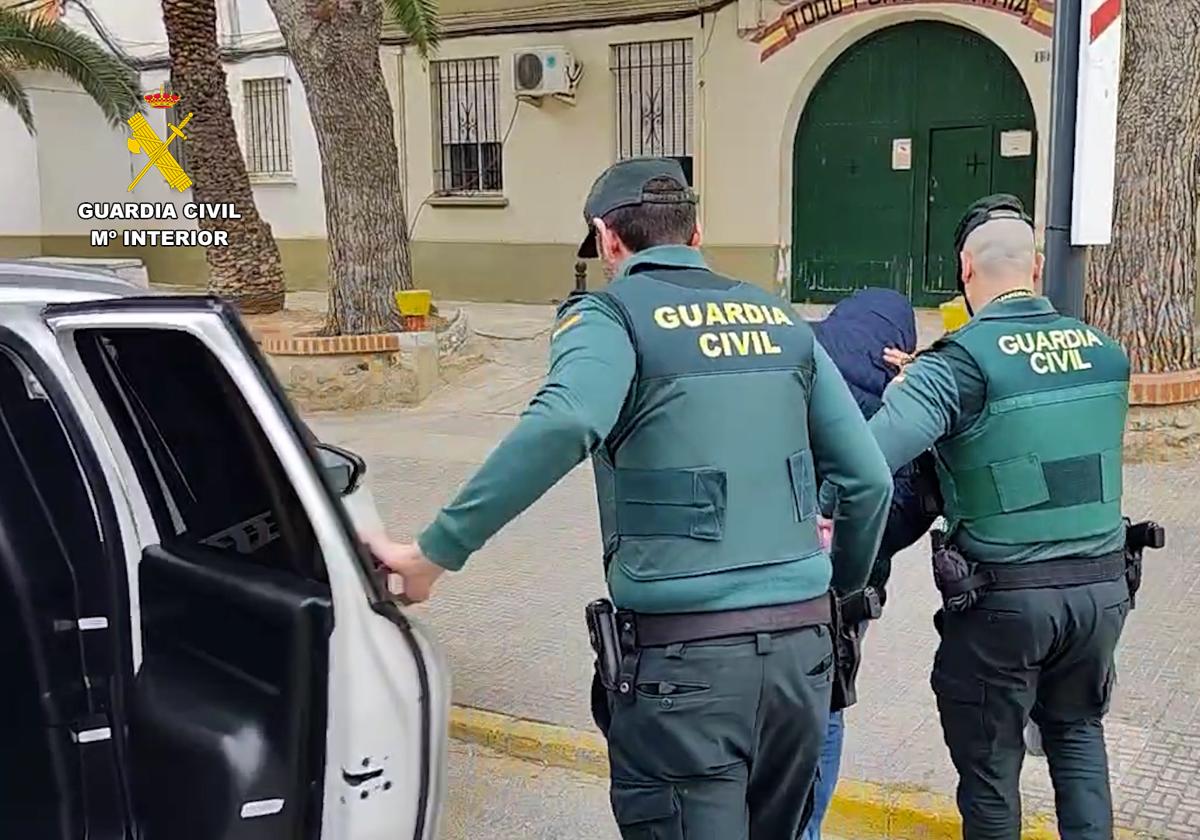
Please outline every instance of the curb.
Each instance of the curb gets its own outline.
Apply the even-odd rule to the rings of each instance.
[[[885,840],[958,840],[962,837],[960,818],[953,799],[911,785],[874,783],[843,779],[838,784],[822,828],[831,835]],[[458,705],[451,709],[449,735],[456,740],[484,746],[512,757],[585,773],[607,779],[609,774],[606,742],[599,734]],[[1026,817],[1021,840],[1059,840],[1053,817],[1038,815]],[[1118,829],[1115,836],[1119,840],[1154,840],[1148,835]]]

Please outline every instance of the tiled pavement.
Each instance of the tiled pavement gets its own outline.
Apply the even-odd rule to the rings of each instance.
[[[455,700],[461,703],[576,727],[591,727],[586,700],[591,655],[582,625],[582,605],[603,592],[595,505],[589,468],[584,464],[499,535],[461,574],[447,575],[427,610],[455,669]],[[1200,463],[1165,466],[1131,466],[1126,469],[1126,512],[1135,518],[1152,516],[1168,527],[1168,549],[1148,553],[1144,584],[1120,649],[1118,687],[1107,729],[1118,822],[1168,839],[1200,837]],[[371,485],[394,537],[409,538],[427,522],[513,423],[542,375],[552,307],[467,307],[475,327],[498,338],[485,342],[492,360],[415,409],[356,415],[314,415],[313,426],[324,438],[359,451],[368,459]],[[871,781],[903,783],[951,794],[955,777],[943,745],[927,677],[936,639],[930,618],[936,602],[923,543],[897,558],[887,614],[868,637],[858,705],[849,712],[844,775]],[[1050,811],[1053,801],[1043,759],[1029,759],[1022,781],[1027,810]],[[923,319],[923,335],[936,325]]]

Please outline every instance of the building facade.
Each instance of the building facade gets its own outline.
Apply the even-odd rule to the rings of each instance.
[[[1044,0],[806,0],[787,6],[772,0],[574,0],[443,0],[447,36],[431,62],[389,32],[380,51],[393,117],[381,106],[379,129],[395,132],[418,283],[444,298],[528,301],[560,300],[572,286],[576,248],[583,232],[582,201],[596,174],[615,159],[643,154],[679,157],[699,193],[706,250],[716,269],[752,280],[795,300],[831,301],[862,285],[895,287],[921,305],[936,305],[954,288],[953,227],[966,204],[985,193],[1008,190],[1026,199],[1042,229],[1049,124],[1051,4]],[[260,211],[275,231],[292,287],[324,286],[324,224],[319,159],[303,93],[265,0],[218,0],[232,102]],[[131,157],[122,132],[105,127],[94,107],[60,80],[30,80],[39,130],[34,139],[0,109],[0,149],[5,150],[0,193],[19,197],[0,204],[0,253],[96,254],[86,235],[94,224],[77,216],[80,202],[127,201]],[[119,48],[140,58],[148,91],[166,82],[165,37],[155,0],[90,0],[90,16],[71,0],[67,20],[93,32],[96,18]],[[158,282],[203,282],[203,257],[197,248],[136,249]],[[148,180],[133,193],[138,201],[171,201],[165,182]],[[557,93],[532,98],[523,94],[540,79]],[[169,117],[152,112],[147,118],[163,132]]]

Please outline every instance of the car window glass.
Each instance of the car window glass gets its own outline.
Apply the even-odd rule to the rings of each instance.
[[[80,330],[76,337],[82,360],[115,423],[149,499],[165,547],[201,546],[322,581],[325,577],[312,529],[292,486],[258,420],[220,361],[195,337],[179,330],[161,329]]]

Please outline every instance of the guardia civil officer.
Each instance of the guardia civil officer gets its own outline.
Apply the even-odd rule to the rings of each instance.
[[[583,213],[590,229],[579,255],[602,258],[612,280],[603,291],[573,296],[561,309],[552,337],[549,376],[517,425],[412,547],[373,540],[376,556],[403,576],[408,597],[423,599],[444,569],[460,570],[467,557],[589,454],[593,462],[617,648],[601,646],[601,680],[610,690],[599,717],[610,744],[612,809],[624,837],[701,840],[795,838],[805,821],[829,703],[832,672],[830,585],[847,592],[862,588],[880,541],[891,495],[890,472],[842,378],[805,324],[786,304],[757,287],[713,273],[700,255],[695,196],[676,161],[637,158],[615,164],[594,183]],[[840,489],[834,540],[828,556],[819,546],[814,469]]]
[[[1114,681],[1114,654],[1130,605],[1124,554],[1126,532],[1121,515],[1123,438],[1130,367],[1122,347],[1094,327],[1062,315],[1034,291],[1042,270],[1031,221],[1016,197],[996,194],[970,207],[956,232],[961,284],[972,319],[913,360],[885,393],[884,404],[868,425],[891,466],[901,466],[932,445],[936,455],[947,526],[943,548],[934,555],[935,579],[944,597],[937,621],[941,638],[931,674],[945,739],[959,776],[958,799],[966,840],[1019,840],[1021,822],[1019,778],[1024,752],[1022,731],[1031,716],[1040,728],[1055,790],[1059,832],[1063,840],[1112,840],[1112,814],[1103,725]]]

